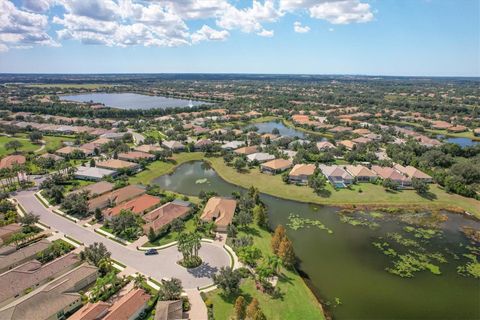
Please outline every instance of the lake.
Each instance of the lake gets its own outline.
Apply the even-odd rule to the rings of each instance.
[[[286,126],[281,122],[269,121],[271,122],[265,122],[252,125],[258,128],[258,132],[261,133],[272,133],[272,130],[276,128],[277,129],[279,130],[279,134],[283,136],[304,138],[306,136],[303,132]]]
[[[443,142],[453,143],[458,145],[462,147],[468,147],[473,146],[480,143],[479,141],[476,141],[469,138],[461,137],[446,137],[443,135],[438,135],[437,138],[442,139]]]
[[[149,109],[160,108],[160,109],[181,107],[196,106],[207,103],[200,101],[195,101],[157,96],[152,96],[133,93],[91,93],[89,94],[84,94],[60,96],[60,99],[66,101],[101,103],[108,107],[123,109]]]
[[[478,303],[480,296],[480,281],[459,275],[456,269],[457,264],[466,262],[462,255],[468,242],[459,230],[460,226],[469,225],[478,229],[480,224],[456,214],[447,214],[448,221],[442,224],[443,235],[430,243],[428,250],[443,251],[448,249],[452,256],[447,256],[449,263],[440,264],[442,275],[435,275],[427,271],[417,272],[414,278],[403,278],[389,273],[384,269],[391,265],[391,260],[371,244],[388,233],[395,233],[406,236],[404,229],[408,224],[386,216],[379,221],[379,227],[375,229],[342,223],[338,209],[285,200],[262,194],[262,201],[268,206],[270,223],[272,228],[279,224],[288,225],[290,213],[296,214],[303,218],[319,220],[327,227],[332,230],[332,234],[313,226],[296,230],[287,227],[288,236],[292,239],[296,253],[300,261],[299,266],[313,292],[324,301],[334,302],[338,297],[342,304],[329,309],[335,319],[480,319]],[[198,195],[201,190],[214,191],[221,195],[229,196],[234,191],[244,190],[225,181],[205,162],[197,161],[180,165],[172,174],[156,178],[154,182],[163,188],[190,195]],[[453,254],[460,260],[453,260]]]

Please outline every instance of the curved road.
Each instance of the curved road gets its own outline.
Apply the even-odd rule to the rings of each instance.
[[[177,251],[177,246],[173,246],[159,251],[159,255],[145,256],[143,252],[128,248],[114,241],[108,239],[86,228],[56,214],[44,207],[34,195],[36,191],[30,190],[19,192],[15,197],[20,204],[24,207],[27,212],[32,212],[40,216],[40,221],[45,224],[84,243],[85,245],[89,245],[95,242],[102,242],[112,254],[112,258],[138,271],[159,281],[163,278],[170,278],[174,277],[180,279],[185,289],[189,289],[206,286],[212,283],[212,275],[216,273],[221,267],[230,265],[230,257],[220,245],[215,243],[207,243],[203,242],[199,254],[204,262],[200,267],[190,270],[181,267],[175,262],[181,259],[181,254]]]

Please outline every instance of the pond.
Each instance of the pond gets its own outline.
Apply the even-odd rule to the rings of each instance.
[[[478,229],[480,224],[456,214],[447,214],[449,220],[442,225],[443,235],[437,238],[428,246],[428,250],[451,250],[452,255],[458,255],[456,262],[448,255],[448,262],[440,265],[442,275],[435,275],[427,271],[417,272],[413,278],[403,278],[389,273],[384,269],[390,265],[391,260],[371,244],[388,233],[398,233],[405,236],[404,228],[406,223],[385,216],[378,224],[378,228],[371,228],[342,223],[338,209],[313,205],[280,199],[262,193],[261,198],[269,209],[269,217],[272,229],[278,224],[289,225],[289,215],[294,214],[301,218],[318,220],[334,233],[330,233],[315,226],[295,230],[287,228],[288,235],[293,241],[296,253],[300,261],[299,267],[314,293],[324,301],[333,302],[338,297],[342,304],[330,309],[335,319],[440,319],[471,319],[480,317],[478,303],[480,296],[480,282],[472,278],[462,276],[457,273],[456,267],[462,260],[463,249],[468,243],[458,227],[469,225]],[[242,191],[242,189],[223,180],[205,162],[198,161],[180,165],[174,173],[157,178],[154,182],[163,188],[190,195],[198,195],[201,190],[214,191],[221,195],[229,196],[234,191]]]
[[[290,137],[295,137],[304,138],[305,134],[301,131],[286,126],[281,122],[272,121],[268,122],[265,122],[252,125],[258,128],[258,132],[261,133],[272,133],[272,130],[275,128],[279,130],[280,135]]]
[[[446,137],[443,135],[438,135],[437,138],[443,139],[444,142],[453,143],[458,145],[462,147],[468,147],[473,146],[480,143],[479,141],[476,141],[469,138],[463,137]]]
[[[195,106],[205,104],[205,102],[163,97],[161,96],[153,96],[131,93],[92,93],[88,94],[70,95],[60,96],[60,100],[80,102],[91,102],[104,104],[105,106],[122,109],[150,109],[159,108],[163,109],[168,108],[182,107]]]

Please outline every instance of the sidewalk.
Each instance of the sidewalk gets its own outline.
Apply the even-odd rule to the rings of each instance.
[[[188,318],[188,319],[195,320],[208,320],[208,314],[206,306],[202,298],[201,297],[200,292],[196,289],[187,289],[185,291],[188,296],[190,303],[191,307],[190,311],[187,312]]]

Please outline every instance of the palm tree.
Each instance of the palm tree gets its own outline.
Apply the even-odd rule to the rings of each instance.
[[[277,255],[267,256],[267,262],[268,266],[272,268],[275,272],[278,275],[283,264],[282,265],[282,261]]]
[[[137,274],[137,275],[134,280],[134,287],[137,288],[141,288],[147,280],[145,276],[142,274]]]

